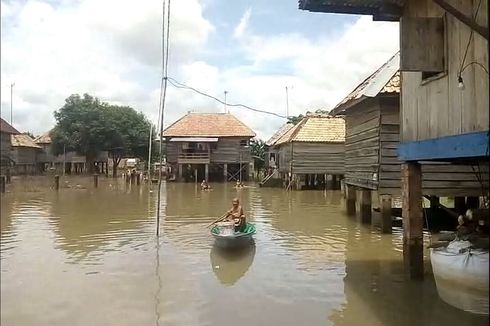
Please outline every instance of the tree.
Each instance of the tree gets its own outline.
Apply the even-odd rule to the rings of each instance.
[[[265,142],[259,139],[252,139],[250,143],[251,151],[254,161],[254,165],[257,170],[258,171],[259,171],[265,166],[266,152],[266,146]]]
[[[295,125],[301,121],[305,116],[306,115],[301,114],[297,116],[292,116],[288,117],[288,123],[293,123],[291,124]],[[327,115],[331,112],[327,110],[318,109],[313,112],[316,114],[320,114]],[[306,114],[307,115],[312,113],[311,111],[307,111]]]
[[[51,134],[54,153],[59,154],[63,152],[63,146],[68,151],[73,151],[86,156],[89,172],[93,171],[95,158],[100,151],[108,151],[110,156],[113,160],[113,175],[117,175],[117,167],[123,155],[129,155],[144,159],[148,152],[148,147],[150,123],[143,114],[136,112],[132,107],[111,105],[102,102],[86,93],[81,97],[76,94],[66,98],[64,106],[54,113],[57,123]]]
[[[117,168],[123,155],[128,155],[142,159],[147,159],[149,142],[149,133],[151,124],[144,115],[143,113],[135,111],[133,108],[126,106],[117,106],[113,105],[106,108],[107,121],[109,122],[108,133],[108,148],[109,154],[113,161],[113,176],[117,175]],[[155,144],[152,144],[152,151],[155,147]]]

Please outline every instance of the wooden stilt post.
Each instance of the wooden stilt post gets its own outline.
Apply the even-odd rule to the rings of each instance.
[[[227,167],[228,167],[227,163],[224,163],[223,167],[224,181],[227,182],[228,180],[228,171]]]
[[[424,274],[423,257],[423,224],[421,174],[421,165],[415,162],[402,163],[402,206],[403,228],[403,254],[406,271],[410,278],[419,280],[423,279]]]
[[[136,178],[136,182],[138,186],[141,184],[141,173],[137,173]]]
[[[347,196],[346,201],[346,205],[347,215],[354,216],[356,213],[356,191],[354,187],[350,186],[346,186],[346,194]]]
[[[0,176],[0,191],[1,193],[5,193],[6,189],[6,176],[2,176],[4,175]]]
[[[59,175],[55,175],[54,179],[55,183],[55,190],[59,190]]]
[[[195,183],[199,182],[198,181],[197,178],[198,174],[197,169],[194,169],[194,175]]]
[[[332,180],[333,182],[333,176],[331,175],[327,175],[326,185],[327,185],[326,187],[328,190],[332,190],[333,189],[333,185]]]
[[[209,177],[209,164],[205,164],[205,178],[206,182],[208,181]]]
[[[340,186],[341,194],[345,199],[346,197],[346,191],[345,182],[344,180],[346,179],[341,179],[340,182]]]
[[[7,168],[6,171],[6,183],[9,184],[11,183],[11,173],[10,168]]]
[[[178,164],[178,181],[182,181],[183,173],[183,168],[182,164]]]
[[[372,208],[371,191],[366,189],[361,190],[360,207],[360,217],[361,223],[371,223],[371,216],[372,218],[371,210]]]
[[[454,200],[454,207],[458,215],[460,214],[464,214],[466,209],[465,197],[455,197]]]
[[[98,174],[94,174],[94,187],[97,188],[98,186]]]
[[[337,175],[332,175],[332,189],[334,190],[338,189],[337,186]]]
[[[466,205],[467,209],[475,209],[479,208],[479,197],[467,197],[466,200]]]
[[[392,199],[391,195],[382,195],[380,196],[381,220],[381,232],[384,233],[388,233],[386,234],[392,233]]]

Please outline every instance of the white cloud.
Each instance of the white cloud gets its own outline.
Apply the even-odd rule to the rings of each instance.
[[[55,7],[47,2],[32,0],[21,6],[15,3],[2,1],[2,54],[1,59],[2,79],[5,84],[15,80],[14,95],[14,126],[21,130],[29,130],[40,134],[54,125],[53,111],[62,106],[66,97],[73,93],[89,93],[106,101],[129,104],[155,117],[158,104],[158,96],[150,95],[159,84],[161,48],[161,0],[140,1],[88,0]],[[198,48],[204,45],[214,27],[202,16],[202,9],[197,0],[179,0],[172,7],[172,61],[176,64],[192,61]],[[2,96],[2,117],[9,117],[10,97]],[[2,85],[3,94],[8,90]]]
[[[9,84],[14,80],[14,126],[23,131],[44,132],[54,125],[53,111],[62,106],[66,97],[73,93],[89,93],[106,101],[129,105],[143,111],[156,122],[159,98],[161,47],[161,0],[135,1],[100,0],[68,1],[62,6],[55,6],[40,0],[31,0],[22,4],[2,1],[2,95],[9,94]],[[252,10],[247,10],[234,30],[236,45],[241,61],[246,60],[247,64],[213,65],[203,60],[200,54],[208,48],[208,36],[214,32],[214,25],[204,17],[202,5],[196,0],[172,1],[171,61],[170,75],[191,86],[222,99],[224,90],[228,91],[228,103],[239,103],[285,115],[286,111],[285,86],[293,86],[289,93],[290,115],[297,115],[309,109],[330,109],[360,82],[398,50],[398,27],[396,23],[373,22],[369,17],[360,18],[356,23],[348,27],[341,37],[333,40],[320,34],[314,41],[299,33],[265,36],[254,34],[247,28]],[[177,89],[169,85],[165,118],[166,125],[174,121],[189,110],[223,112],[223,105],[188,90]],[[256,131],[259,137],[267,138],[285,121],[276,117],[255,113],[242,108],[228,109]],[[9,119],[10,96],[1,96],[2,117]]]
[[[234,32],[234,36],[235,38],[239,38],[242,36],[248,25],[249,20],[251,15],[251,8],[248,8],[244,14],[241,18],[239,24],[235,27]]]

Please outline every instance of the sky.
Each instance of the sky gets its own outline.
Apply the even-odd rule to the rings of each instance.
[[[168,75],[180,82],[221,99],[227,90],[227,103],[237,103],[286,116],[287,105],[291,116],[319,109],[330,110],[361,82],[392,56],[399,48],[398,22],[372,22],[372,17],[318,13],[299,10],[297,0],[173,0],[171,6]],[[10,122],[10,89],[13,82],[13,125],[20,131],[40,135],[55,126],[54,112],[63,106],[65,99],[72,94],[89,94],[109,103],[132,106],[157,124],[160,87],[162,51],[162,0],[1,0],[1,117]],[[169,86],[164,123],[165,127],[188,112],[224,112],[224,105],[194,92]],[[284,123],[285,119],[236,107],[228,107],[229,111],[255,131],[258,138],[266,140]]]

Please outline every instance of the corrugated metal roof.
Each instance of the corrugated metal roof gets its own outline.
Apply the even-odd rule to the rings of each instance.
[[[363,81],[332,110],[331,114],[338,114],[344,110],[346,105],[355,100],[361,99],[363,97],[374,97],[379,94],[398,93],[400,92],[400,75],[399,70],[400,56],[398,52],[377,70]]]
[[[343,118],[335,117],[324,115],[308,115],[292,128],[287,131],[275,144],[276,145],[291,142],[307,142],[330,143],[341,143],[345,142],[345,122]]]
[[[255,137],[256,134],[248,127],[234,116],[228,113],[188,113],[165,129],[163,135],[166,137]]]
[[[277,130],[274,134],[265,144],[268,146],[273,146],[280,138],[281,137],[292,128],[294,127],[294,124],[290,123],[286,123]]]
[[[42,135],[41,135],[34,139],[34,142],[38,144],[51,144],[52,142],[50,135],[50,131],[49,131]]]
[[[373,18],[392,21],[398,20],[402,13],[402,8],[407,0],[298,0],[298,8],[302,10],[307,10],[313,12],[338,13],[344,14],[367,15],[373,15]]]
[[[36,144],[32,138],[29,135],[25,134],[18,134],[16,135],[12,135],[11,140],[11,145],[14,147],[26,147],[37,148],[41,149],[42,147]]]
[[[4,120],[5,119],[0,118],[0,132],[4,133],[13,134],[19,134],[19,131],[18,131],[12,126]]]

